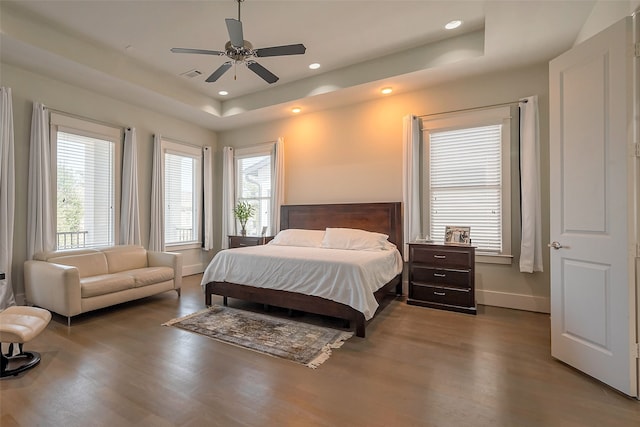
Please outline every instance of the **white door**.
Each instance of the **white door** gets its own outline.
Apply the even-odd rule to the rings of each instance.
[[[633,91],[632,44],[632,18],[626,18],[550,62],[550,236],[556,247],[551,249],[551,346],[552,356],[631,396],[638,397],[636,356],[635,235],[632,189],[635,185],[632,176],[633,160],[630,155],[632,142],[632,95]]]

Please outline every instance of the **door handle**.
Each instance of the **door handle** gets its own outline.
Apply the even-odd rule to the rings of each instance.
[[[549,244],[548,243],[548,247],[552,248],[556,250],[560,249],[561,248],[569,248],[568,246],[564,246],[558,242],[556,241],[554,241]]]

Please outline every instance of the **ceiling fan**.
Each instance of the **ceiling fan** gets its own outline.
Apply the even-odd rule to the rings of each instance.
[[[215,82],[234,64],[243,63],[252,71],[264,80],[270,84],[275,83],[279,78],[254,60],[254,58],[304,54],[307,48],[302,44],[295,44],[254,49],[252,44],[243,38],[243,32],[242,23],[240,19],[240,11],[241,3],[245,0],[236,0],[238,4],[238,19],[229,18],[225,19],[230,40],[225,45],[225,51],[220,51],[185,48],[171,48],[171,52],[176,53],[183,53],[202,54],[218,56],[225,56],[231,59],[223,64],[210,75],[205,82]]]

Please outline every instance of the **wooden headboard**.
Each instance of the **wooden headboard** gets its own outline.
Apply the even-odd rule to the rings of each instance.
[[[401,251],[403,246],[403,236],[401,202],[390,202],[388,203],[360,203],[338,204],[296,205],[281,205],[281,229],[300,229],[323,230],[328,227],[333,228],[353,228],[386,234],[389,236],[389,241],[395,244]]]

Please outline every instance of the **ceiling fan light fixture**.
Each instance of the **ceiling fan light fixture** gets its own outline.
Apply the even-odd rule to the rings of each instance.
[[[229,94],[228,91],[224,90],[221,90],[217,93],[221,96],[225,96]]]
[[[451,21],[445,25],[445,29],[450,30],[457,28],[461,26],[463,21],[459,20],[453,20]]]

